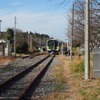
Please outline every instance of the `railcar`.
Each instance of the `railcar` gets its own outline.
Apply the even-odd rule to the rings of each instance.
[[[59,53],[61,49],[61,42],[59,40],[55,39],[50,39],[48,40],[47,41],[47,49],[48,53]]]

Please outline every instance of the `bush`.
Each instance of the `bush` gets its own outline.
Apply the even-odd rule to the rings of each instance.
[[[79,73],[84,72],[84,60],[81,61],[77,63],[75,61],[72,66],[73,73],[74,72]]]

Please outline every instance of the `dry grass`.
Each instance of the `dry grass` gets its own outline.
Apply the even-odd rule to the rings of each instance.
[[[73,81],[71,81],[74,91],[75,95],[76,93],[77,99],[78,100],[100,100],[100,79],[93,79],[92,76],[93,78],[92,71],[92,66],[93,64],[91,60],[91,79],[89,80],[85,80],[84,77],[84,72],[76,73],[75,74],[72,70],[74,68],[71,67],[71,72],[72,72],[74,73],[71,73]],[[78,63],[82,61],[80,60],[84,60],[82,59],[79,60],[78,58],[75,58],[74,61],[75,62],[77,63],[78,61]],[[72,67],[73,62],[70,64]]]
[[[8,63],[15,60],[14,59],[13,57],[0,57],[0,65],[3,65]]]
[[[82,61],[83,60],[83,56],[81,59],[76,57],[74,58],[72,63],[70,62],[68,57],[64,56],[59,56],[58,59],[58,64],[56,68],[57,68],[56,70],[56,74],[55,74],[57,78],[58,83],[62,82],[66,82],[66,85],[69,85],[70,88],[66,91],[53,93],[52,95],[45,99],[52,100],[100,100],[100,79],[93,79],[92,76],[93,78],[92,71],[92,66],[93,64],[91,60],[91,79],[89,80],[85,80],[84,77],[84,72],[76,73],[78,72],[73,72],[72,69],[73,69],[72,67],[73,62],[74,62],[74,63],[78,63]],[[62,75],[63,73],[63,77],[59,75]]]
[[[73,90],[71,86],[71,84],[69,80],[70,80],[70,68],[66,66],[66,62],[68,66],[68,64],[70,64],[66,57],[64,56],[60,56],[62,55],[58,56],[57,60],[58,62],[58,63],[55,68],[55,75],[54,75],[56,80],[55,83],[56,84],[55,87],[55,92],[50,95],[50,96],[45,99],[48,100],[46,99],[50,100],[76,100],[75,97]]]

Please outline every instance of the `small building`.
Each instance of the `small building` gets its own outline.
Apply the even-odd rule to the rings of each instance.
[[[10,41],[8,40],[6,41],[2,39],[1,41],[0,39],[0,56],[9,56],[11,52],[10,47]]]

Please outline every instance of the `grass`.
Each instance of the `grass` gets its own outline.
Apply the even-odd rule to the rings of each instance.
[[[57,83],[55,86],[55,91],[60,93],[64,91],[65,85],[66,84],[61,83]]]
[[[97,87],[97,83],[96,80],[91,80],[87,82],[86,81],[82,82],[86,84],[85,85],[81,85],[79,91],[80,95],[82,100],[87,100],[85,99],[90,100],[100,100],[100,87],[99,83]],[[91,82],[90,83],[90,81],[91,81]]]
[[[92,69],[93,71],[93,65],[91,64],[90,69],[91,69],[90,74],[91,74],[91,78],[88,80],[85,80],[84,77],[84,63],[83,59],[79,60],[77,59],[79,58],[75,58],[73,62],[70,64],[71,68],[71,73],[74,83],[75,84],[72,83],[73,86],[74,84],[74,91],[76,94],[78,100],[100,100],[100,79],[99,78],[97,79],[92,78],[93,77],[92,73],[93,75],[92,71],[93,73]],[[92,60],[91,58],[91,62],[92,63],[93,58]]]
[[[55,76],[56,78],[56,82],[61,83],[65,83],[66,82],[65,79],[64,73],[64,69],[63,65],[57,65]]]
[[[100,100],[100,78],[97,79],[93,78],[93,70],[92,72],[93,68],[93,60],[91,56],[91,72],[90,70],[91,78],[89,80],[85,80],[84,77],[84,62],[83,57],[80,59],[76,57],[74,58],[72,62],[70,62],[69,58],[65,56],[66,57],[59,56],[59,57],[58,61],[60,62],[56,67],[55,75],[56,79],[55,84],[56,82],[55,91],[57,92],[55,92],[48,98],[45,100],[49,99],[47,100]],[[72,91],[73,92],[66,92],[64,91],[67,84],[69,84]],[[72,97],[72,99],[69,99],[69,97]]]
[[[84,72],[84,60],[81,60],[77,62],[73,61],[71,65],[72,68],[72,72],[79,73]]]
[[[69,96],[67,94],[63,92],[64,93],[59,93],[55,92],[57,93],[53,93],[48,97],[43,100],[68,100],[66,98]]]
[[[57,61],[58,59],[58,63],[55,67],[55,71],[54,75],[55,79],[54,92],[47,98],[45,99],[48,100],[46,99],[51,100],[65,100],[68,96],[68,94],[67,96],[65,90],[67,83],[66,78],[64,72],[65,74],[64,65],[61,61],[60,59],[62,59],[58,57]]]
[[[64,74],[64,69],[63,64],[59,64],[55,66],[57,66],[56,69],[55,73],[56,71],[55,76],[55,80],[56,78],[55,83],[55,91],[58,92],[63,92],[65,88],[65,84],[66,82]]]

